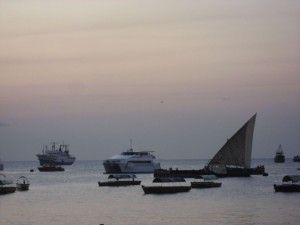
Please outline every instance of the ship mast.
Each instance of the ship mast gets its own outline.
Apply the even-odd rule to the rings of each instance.
[[[129,149],[132,153],[133,149],[132,144],[132,139],[130,139],[130,149]]]

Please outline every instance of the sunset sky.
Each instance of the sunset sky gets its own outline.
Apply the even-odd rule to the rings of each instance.
[[[257,113],[252,152],[252,158],[273,158],[278,145],[282,144],[285,155],[289,158],[300,153],[300,1],[294,0],[232,0],[228,1],[214,0],[159,1],[119,0],[43,0],[0,0],[0,159],[5,160],[37,160],[35,154],[42,152],[42,146],[53,141],[69,143],[71,152],[79,159],[104,159],[119,153],[129,147],[129,140],[133,139],[133,147],[138,150],[154,150],[158,159],[210,159],[230,137],[253,115]]]

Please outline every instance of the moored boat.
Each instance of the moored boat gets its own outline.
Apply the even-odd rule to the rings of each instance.
[[[153,181],[153,185],[149,186],[142,185],[142,188],[145,194],[166,194],[183,192],[187,192],[191,190],[191,186],[187,184],[184,178],[155,178]]]
[[[4,166],[2,161],[0,157],[0,171],[4,170]]]
[[[215,175],[218,177],[248,177],[252,175],[262,175],[266,176],[264,165],[260,165],[254,168],[251,168],[251,162],[252,146],[254,129],[256,117],[256,113],[231,137],[215,155],[203,169],[195,170],[171,170],[173,169],[165,170],[161,169],[155,170],[154,175],[156,177],[179,177],[194,178],[200,175]]]
[[[77,158],[69,154],[69,145],[65,144],[59,145],[59,147],[57,150],[56,145],[58,143],[53,142],[52,145],[51,150],[48,150],[48,146],[47,145],[43,145],[43,149],[42,154],[38,154],[36,155],[39,161],[41,166],[45,164],[53,163],[57,165],[72,165],[76,159]]]
[[[293,157],[293,161],[296,162],[300,162],[300,155],[297,155]]]
[[[16,187],[12,181],[7,179],[5,175],[4,174],[0,174],[0,194],[5,194],[12,193],[16,191]]]
[[[208,164],[208,169],[220,176],[232,176],[236,177],[239,176],[243,177],[246,176],[250,176],[251,174],[249,170],[251,166],[252,145],[253,139],[254,128],[256,119],[256,113],[229,139],[227,141],[219,151],[215,155]]]
[[[142,180],[135,180],[136,176],[137,175],[131,174],[112,174],[108,176],[108,181],[98,182],[98,185],[101,186],[123,186],[136,185],[140,185],[141,181]]]
[[[24,176],[22,176],[18,178],[16,184],[16,189],[20,191],[30,190],[29,189],[29,180]]]
[[[112,157],[111,158],[104,161],[103,163],[106,173],[110,174],[121,173],[153,173],[155,169],[159,169],[161,164],[156,161],[156,157],[151,153],[154,151],[134,151],[132,147],[132,140],[130,143],[130,149]]]
[[[300,175],[285,175],[282,180],[282,184],[275,184],[273,185],[275,190],[275,192],[300,192]]]
[[[222,183],[216,179],[219,179],[214,175],[201,175],[203,176],[196,177],[194,181],[192,182],[191,183],[191,187],[194,188],[208,188],[221,187]]]
[[[274,158],[274,162],[277,163],[284,163],[285,161],[285,157],[283,152],[282,145],[280,144],[276,152],[276,154]]]
[[[40,167],[38,167],[38,170],[41,172],[51,172],[64,171],[65,169],[59,165],[51,164],[45,164]]]

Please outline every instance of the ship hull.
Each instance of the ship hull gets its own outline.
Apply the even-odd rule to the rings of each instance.
[[[0,194],[7,194],[12,193],[16,191],[16,187],[0,187]]]
[[[274,184],[275,193],[276,192],[300,192],[300,185],[298,184],[284,184],[280,185]]]
[[[193,188],[210,188],[221,187],[222,183],[218,182],[191,182],[192,189]]]
[[[143,186],[142,184],[142,188],[145,194],[165,194],[172,193],[187,192],[191,190],[191,186]]]
[[[76,158],[68,157],[63,157],[59,158],[57,157],[50,157],[46,155],[37,155],[39,161],[41,166],[45,164],[49,164],[62,165],[72,165],[74,163],[75,159]]]
[[[251,168],[226,168],[226,172],[224,173],[217,173],[212,171],[208,169],[190,170],[179,170],[177,169],[175,170],[171,168],[167,170],[168,169],[156,169],[154,172],[154,177],[159,177],[157,178],[166,177],[174,177],[191,178],[195,178],[202,175],[215,175],[218,177],[248,177],[252,175],[262,175],[266,176],[265,170],[263,166],[257,166],[259,167]]]
[[[98,182],[98,184],[100,187],[105,186],[111,186],[115,187],[122,186],[139,185],[140,185],[141,181],[109,181],[107,182]]]
[[[285,157],[283,156],[277,156],[274,158],[274,162],[277,163],[284,163],[285,161]]]
[[[160,168],[159,165],[160,164],[152,163],[125,163],[119,162],[121,163],[110,162],[109,160],[105,160],[107,161],[104,161],[103,165],[105,169],[105,172],[109,174],[110,173],[153,173],[156,168]]]

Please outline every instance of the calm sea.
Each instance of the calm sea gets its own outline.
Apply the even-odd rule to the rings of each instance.
[[[222,224],[245,225],[263,224],[268,225],[277,225],[299,224],[300,218],[300,193],[274,193],[273,183],[280,183],[283,176],[287,174],[299,174],[300,163],[296,163],[289,159],[283,164],[275,164],[268,158],[267,160],[252,160],[252,165],[265,165],[269,177],[253,176],[249,178],[226,178],[220,179],[223,183],[221,188],[207,189],[193,189],[189,192],[184,193],[161,195],[145,195],[140,186],[124,187],[98,187],[98,180],[106,180],[107,175],[103,174],[102,161],[77,161],[71,166],[65,166],[66,172],[42,173],[37,170],[38,162],[5,162],[5,175],[14,180],[23,175],[30,180],[30,191],[17,193],[0,196],[0,225],[47,225],[51,224],[66,225],[129,225],[136,224],[159,225],[164,224],[171,225],[218,225]],[[162,168],[172,168],[186,169],[191,168],[198,169],[204,166],[207,160],[161,160]],[[137,175],[144,184],[151,182],[153,177],[152,173]],[[31,168],[36,170],[32,173],[28,172]]]

